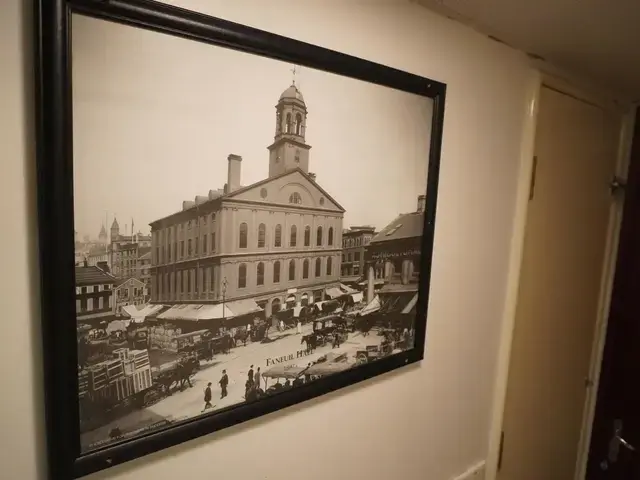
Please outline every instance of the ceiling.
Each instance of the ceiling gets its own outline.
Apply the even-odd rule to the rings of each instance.
[[[544,59],[551,64],[609,89],[623,97],[640,100],[640,0],[416,0],[412,1],[462,22],[513,47]]]

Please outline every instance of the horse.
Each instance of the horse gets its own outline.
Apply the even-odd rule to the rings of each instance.
[[[306,343],[306,348],[307,352],[311,353],[317,348],[318,342],[319,339],[317,334],[315,333],[311,333],[306,335],[302,336],[300,344],[305,343]]]
[[[245,347],[247,342],[250,336],[250,333],[245,329],[238,329],[235,334],[233,340],[234,338],[234,342],[237,346],[238,342],[242,342]]]
[[[365,337],[368,335],[373,326],[373,322],[368,319],[364,317],[357,317],[354,323],[354,328],[358,331]]]

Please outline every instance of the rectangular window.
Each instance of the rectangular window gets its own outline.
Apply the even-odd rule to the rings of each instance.
[[[355,252],[354,255],[354,261],[359,262],[360,260],[360,252]]]
[[[215,252],[216,248],[216,241],[215,232],[211,233],[211,251],[214,252]]]
[[[87,301],[87,309],[88,311],[92,311],[93,309],[93,298],[88,298]]]
[[[208,252],[207,247],[207,236],[205,233],[202,238],[202,250],[203,254],[206,254]]]
[[[185,248],[184,241],[183,239],[180,243],[180,257],[183,258],[184,258],[185,254]]]
[[[159,264],[161,260],[160,259],[160,247],[156,247],[156,263]]]
[[[192,254],[192,239],[188,239],[187,256],[189,256],[189,258]]]
[[[198,255],[199,247],[199,237],[196,237],[195,240],[195,252],[194,250],[195,255]]]

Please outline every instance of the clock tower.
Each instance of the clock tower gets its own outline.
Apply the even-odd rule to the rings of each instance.
[[[309,151],[311,146],[306,144],[305,137],[306,130],[307,110],[303,97],[294,80],[291,86],[282,93],[276,106],[276,124],[274,141],[268,148],[269,152],[269,178],[300,167],[304,173],[309,173]]]

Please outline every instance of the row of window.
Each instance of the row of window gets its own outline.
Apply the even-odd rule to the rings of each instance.
[[[302,115],[298,112],[295,116],[295,121],[294,121],[291,113],[287,113],[285,119],[284,128],[284,132],[288,134],[291,133],[297,135],[302,135],[302,131],[303,123]],[[277,128],[278,132],[281,132],[281,113],[277,111]]]
[[[248,248],[248,224],[243,222],[239,227],[239,248]],[[262,223],[258,225],[257,238],[257,248],[264,248],[266,244],[266,225]],[[298,232],[296,224],[290,227],[289,242],[289,247],[296,247],[298,239]],[[274,243],[274,247],[282,247],[282,226],[278,223],[275,228]],[[304,239],[303,237],[304,246],[311,246],[311,227],[307,225],[304,230]],[[323,227],[319,226],[316,230],[316,246],[323,246]],[[327,233],[327,246],[333,246],[334,238],[334,230],[331,226]]]
[[[101,310],[113,307],[112,306],[112,297],[108,297],[108,301],[105,301],[105,297],[101,296],[96,299],[96,301],[92,298],[84,298],[76,300],[76,313],[82,313],[91,312],[95,310]]]
[[[156,280],[158,295],[178,293],[198,293],[201,287],[202,292],[213,291],[215,283],[214,276],[215,269],[208,267],[205,269],[192,269],[170,273],[160,274]],[[247,284],[248,265],[242,262],[238,267],[238,288],[246,288]],[[265,265],[262,261],[256,265],[256,285],[260,286],[265,284]],[[296,263],[292,258],[286,265],[289,282],[297,280]],[[276,261],[273,266],[273,283],[280,283],[282,270],[284,262]],[[308,259],[304,259],[302,266],[301,279],[309,279],[311,274],[311,263]],[[322,258],[315,258],[313,274],[316,278],[322,276]],[[325,260],[326,270],[326,275],[332,275],[333,269],[333,262],[331,256]]]
[[[355,247],[369,244],[372,237],[370,236],[363,236],[365,237],[349,238],[344,238],[342,243],[344,248]]]
[[[360,260],[361,255],[360,254],[361,252],[357,251],[359,252],[355,252],[346,254],[346,258],[346,262],[350,262],[354,261],[355,262],[359,262]],[[343,252],[342,255],[342,261],[345,262],[345,255]]]
[[[193,239],[188,239],[185,244],[184,240],[162,247],[156,246],[156,263],[168,262],[175,261],[197,255],[211,253],[215,252],[216,246],[216,234],[214,232],[208,235],[204,234],[201,238],[197,237]],[[180,248],[178,249],[178,244]],[[186,254],[185,252],[186,245]]]
[[[190,230],[201,225],[206,225],[209,218],[212,223],[216,221],[216,212],[211,214],[196,218],[197,219],[186,221],[188,222],[178,224],[163,231],[157,231],[152,233],[156,236],[156,240],[159,240],[159,237],[162,236],[166,237],[166,243],[171,243],[172,237],[172,232],[177,236],[179,232],[186,230]]]
[[[247,264],[241,263],[238,267],[238,288],[246,288],[247,284]],[[256,266],[256,285],[260,286],[264,285],[265,277],[265,263],[259,262]],[[281,261],[275,261],[273,268],[273,283],[279,283],[281,279]],[[296,263],[293,259],[288,262],[288,281],[296,281]],[[308,279],[310,275],[310,264],[309,259],[304,259],[302,269],[302,279]],[[321,258],[316,258],[314,272],[316,277],[321,277],[322,263]],[[332,257],[326,258],[326,275],[332,275]]]
[[[113,288],[111,284],[100,284],[102,285],[97,285],[82,287],[76,287],[76,294],[98,293],[99,292],[105,291],[109,291]]]

